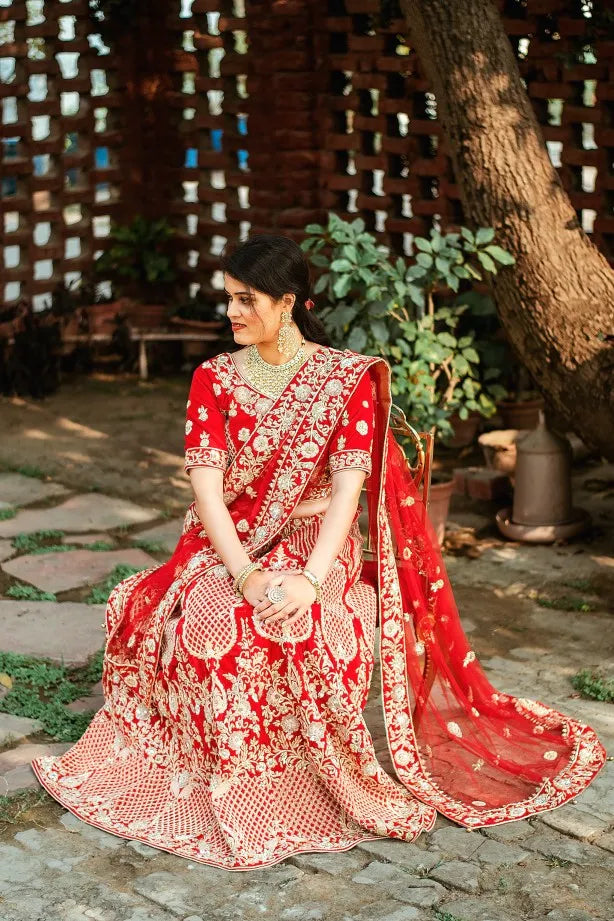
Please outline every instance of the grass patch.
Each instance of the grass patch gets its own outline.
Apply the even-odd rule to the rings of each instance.
[[[106,541],[99,540],[94,542],[90,544],[85,545],[84,548],[95,552],[101,552],[110,551],[114,549],[114,544]]]
[[[535,599],[536,603],[542,607],[547,608],[566,611],[585,612],[590,612],[596,610],[596,606],[582,598],[569,595],[565,595],[557,598],[549,598],[545,596],[537,596]]]
[[[16,472],[24,476],[40,479],[44,479],[48,476],[42,469],[34,465],[23,465],[21,466],[13,467],[14,472]]]
[[[33,555],[40,554],[45,554],[53,552],[64,552],[81,549],[78,545],[68,544],[53,544],[35,548],[37,549],[31,551]]]
[[[614,680],[606,678],[596,671],[592,671],[588,669],[582,669],[571,678],[571,682],[574,688],[580,692],[583,697],[605,702],[614,702]]]
[[[166,547],[161,543],[150,540],[144,539],[142,540],[136,540],[133,542],[135,547],[137,547],[151,553],[160,552],[166,552]]]
[[[127,564],[118,564],[104,581],[97,586],[93,587],[89,595],[84,601],[89,604],[106,604],[110,594],[117,584],[132,575],[142,571],[145,567],[137,567]]]
[[[31,809],[41,805],[50,799],[49,795],[46,790],[40,788],[33,790],[21,790],[9,795],[4,795],[0,796],[0,823],[11,824],[16,824],[24,813]]]
[[[0,700],[0,711],[39,720],[48,734],[59,741],[77,741],[90,723],[94,710],[76,714],[66,708],[66,704],[87,695],[92,685],[101,679],[104,648],[92,656],[84,666],[68,668],[45,659],[4,652],[0,652],[0,672],[10,677],[12,685],[5,697]]]
[[[45,541],[56,540],[64,536],[64,531],[49,529],[47,530],[41,530],[29,533],[21,533],[14,537],[12,541],[13,548],[23,553],[31,553],[37,551],[43,546]]]
[[[14,518],[17,514],[17,510],[11,507],[8,508],[0,509],[0,520],[9,520]]]
[[[20,600],[41,601],[57,601],[56,594],[44,591],[34,586],[22,583],[18,583],[10,586],[5,592],[6,596]]]
[[[435,918],[439,921],[459,921],[458,917],[448,912],[438,909],[434,909],[433,912]]]

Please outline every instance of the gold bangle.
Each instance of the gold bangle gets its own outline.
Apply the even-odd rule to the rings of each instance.
[[[321,604],[321,586],[320,582],[316,576],[311,571],[307,569],[303,569],[302,573],[310,582],[316,590],[316,602]]]
[[[255,570],[263,570],[263,565],[258,559],[257,561],[253,561],[245,565],[238,574],[234,582],[235,591],[239,596],[243,596],[243,586],[248,576]]]

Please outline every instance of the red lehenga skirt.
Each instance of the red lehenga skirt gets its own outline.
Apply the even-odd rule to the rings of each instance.
[[[436,810],[418,801],[379,765],[363,715],[373,671],[376,606],[374,587],[360,581],[362,537],[358,525],[359,509],[344,545],[324,583],[322,605],[314,605],[292,627],[289,639],[284,639],[279,622],[268,626],[255,622],[252,605],[237,598],[225,569],[217,567],[191,581],[165,626],[158,669],[148,714],[141,710],[129,687],[110,671],[105,679],[110,694],[79,741],[63,755],[38,758],[31,765],[42,785],[72,813],[98,828],[204,863],[235,870],[264,867],[303,851],[342,851],[381,835],[411,840],[434,825]],[[316,540],[322,514],[289,520],[263,561],[267,569],[302,569]],[[111,631],[129,592],[139,592],[145,573],[138,573],[117,585],[107,605],[107,631]]]

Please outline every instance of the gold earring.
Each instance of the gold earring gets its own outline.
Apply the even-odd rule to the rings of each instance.
[[[289,311],[283,310],[281,313],[281,323],[278,334],[277,347],[279,353],[285,356],[290,356],[296,351],[297,345],[297,336],[293,329],[291,319],[291,315]]]

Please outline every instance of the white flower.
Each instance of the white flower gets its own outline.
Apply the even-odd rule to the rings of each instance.
[[[444,586],[444,582],[442,578],[430,584],[430,589],[434,592],[440,589],[440,588]]]
[[[355,427],[359,434],[363,435],[367,434],[369,429],[366,421],[362,420],[358,420]]]
[[[208,433],[206,432],[201,432],[200,436],[199,441],[200,446],[203,447],[209,446],[210,438]]]
[[[475,652],[471,651],[468,651],[463,661],[463,667],[465,667],[471,662],[475,660],[476,656],[475,657]]]
[[[558,757],[558,753],[553,750],[549,750],[545,752],[544,751],[543,758],[550,761],[554,760]]]
[[[447,728],[450,733],[458,737],[462,737],[462,731],[460,727],[457,723],[453,721],[449,721],[447,724]]]
[[[192,420],[188,419],[186,422],[185,427],[185,434],[188,435],[191,431],[193,427],[193,425]]]
[[[205,407],[201,405],[202,406],[199,406],[197,411],[198,417],[200,421],[203,421],[207,420],[208,416],[208,409]]]
[[[241,428],[238,433],[238,439],[243,442],[247,440],[249,438],[250,434],[250,430],[247,428]]]

